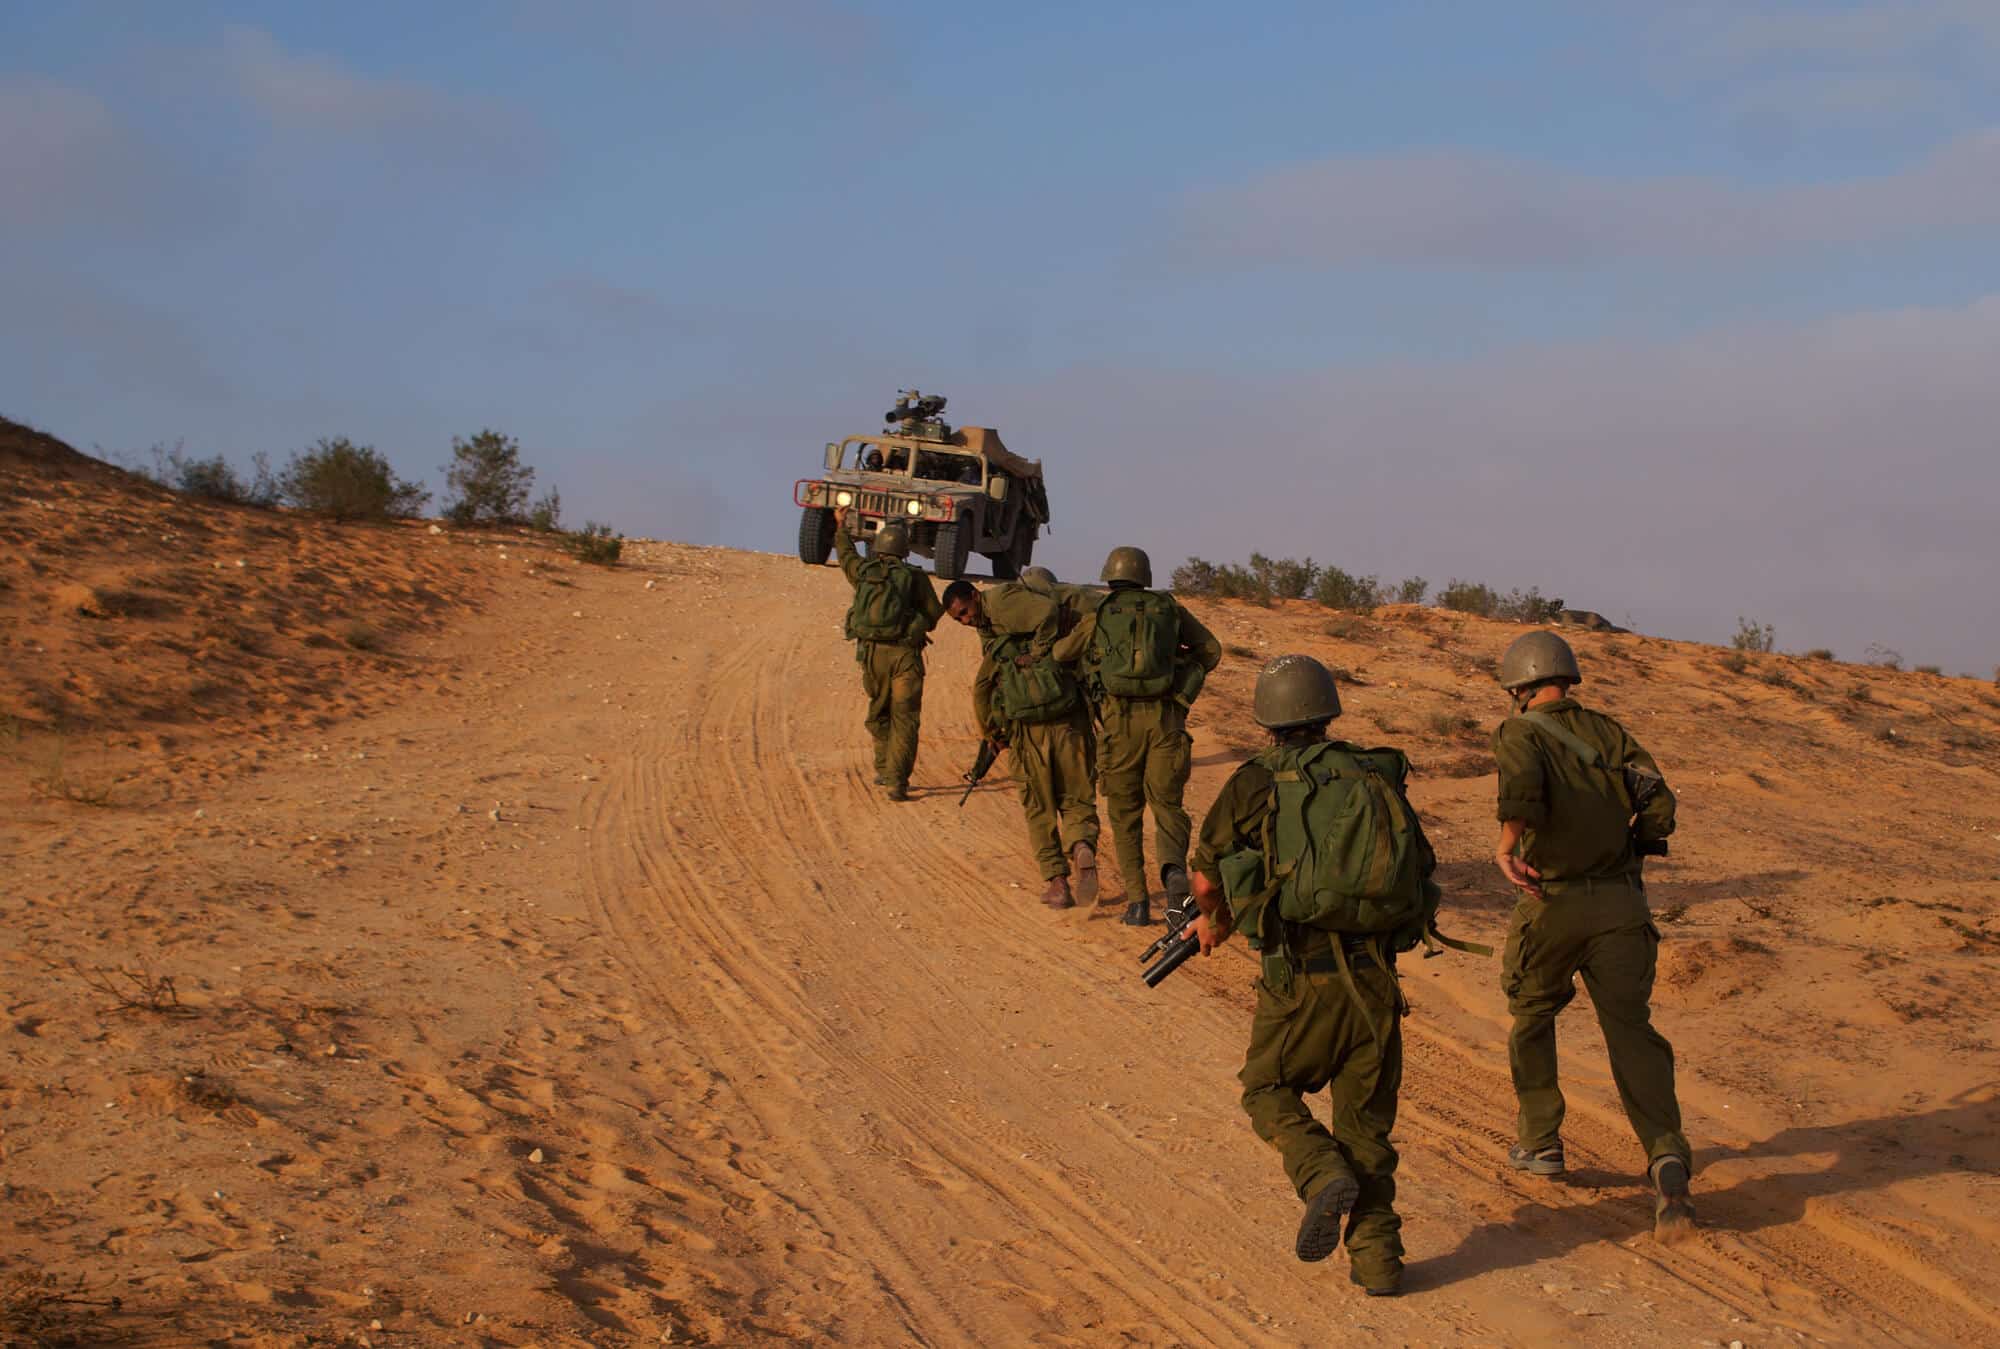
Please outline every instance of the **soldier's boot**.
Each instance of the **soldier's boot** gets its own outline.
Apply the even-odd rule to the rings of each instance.
[[[1350,1282],[1361,1287],[1369,1297],[1393,1297],[1399,1295],[1403,1271],[1402,1263],[1398,1259],[1378,1264],[1365,1270],[1350,1262]]]
[[[887,799],[893,802],[906,802],[911,800],[906,783],[887,783],[888,788]]]
[[[1562,1146],[1559,1142],[1550,1146],[1532,1149],[1519,1146],[1513,1147],[1508,1154],[1508,1161],[1514,1169],[1541,1176],[1551,1176],[1562,1175],[1565,1170],[1565,1156]]]
[[[1655,1211],[1655,1239],[1670,1243],[1679,1241],[1690,1235],[1694,1227],[1695,1215],[1689,1191],[1689,1173],[1686,1161],[1671,1155],[1655,1159],[1650,1168],[1651,1179],[1656,1192]]]
[[[874,785],[886,787],[891,785],[890,779],[884,770],[879,768],[875,771],[874,780]]]
[[[1309,1198],[1295,1241],[1295,1253],[1300,1261],[1315,1262],[1323,1260],[1341,1245],[1342,1219],[1358,1197],[1359,1184],[1353,1175],[1343,1172],[1332,1177]]]
[[[1067,877],[1058,876],[1049,881],[1041,897],[1041,902],[1049,908],[1060,910],[1074,907],[1074,902]]]
[[[1150,910],[1150,896],[1145,896],[1128,904],[1120,919],[1122,924],[1134,926],[1147,926],[1153,922]]]
[[[1085,906],[1094,904],[1099,892],[1098,872],[1095,850],[1088,841],[1078,841],[1071,849],[1070,860],[1076,880],[1075,891],[1075,902]],[[1065,887],[1066,896],[1069,890]],[[1069,907],[1065,904],[1059,907]]]

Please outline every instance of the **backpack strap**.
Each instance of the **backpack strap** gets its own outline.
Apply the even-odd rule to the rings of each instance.
[[[1572,751],[1589,767],[1603,767],[1603,755],[1599,750],[1565,728],[1552,716],[1539,710],[1530,710],[1519,715],[1520,719],[1529,722]]]

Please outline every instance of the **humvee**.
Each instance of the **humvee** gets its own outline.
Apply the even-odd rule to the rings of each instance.
[[[802,510],[798,539],[800,561],[812,566],[826,563],[834,546],[834,509],[847,506],[857,540],[871,539],[889,518],[909,524],[912,553],[931,558],[936,576],[952,580],[962,575],[973,552],[985,555],[996,578],[1011,579],[1030,563],[1037,536],[1050,517],[1041,465],[1007,451],[995,429],[976,427],[951,428],[938,417],[945,399],[908,393],[889,414],[891,428],[877,434],[852,436],[825,445],[824,476],[795,483],[795,502]]]

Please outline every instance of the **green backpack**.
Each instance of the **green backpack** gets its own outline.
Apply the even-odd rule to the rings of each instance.
[[[1163,697],[1171,691],[1180,642],[1178,607],[1172,597],[1162,592],[1139,589],[1113,589],[1098,606],[1093,656],[1098,680],[1105,692],[1120,697],[1142,699]]]
[[[1221,868],[1236,924],[1259,951],[1283,945],[1282,923],[1354,935],[1385,935],[1396,950],[1408,950],[1432,930],[1441,893],[1430,879],[1437,859],[1404,792],[1410,764],[1396,749],[1363,749],[1337,741],[1266,751],[1255,760],[1273,774],[1271,809],[1266,815],[1262,848],[1246,850],[1224,860]]]
[[[924,581],[922,575],[899,559],[884,556],[863,561],[857,575],[854,594],[846,619],[846,635],[850,640],[888,642],[905,640],[917,611],[913,588]]]
[[[1004,721],[1031,725],[1061,720],[1075,711],[1080,697],[1075,681],[1047,654],[1024,668],[1016,664],[1016,658],[1028,651],[1032,637],[1022,634],[1000,637],[989,650],[997,671],[994,701],[996,715]]]

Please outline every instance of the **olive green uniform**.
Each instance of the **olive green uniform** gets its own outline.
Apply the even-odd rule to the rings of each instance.
[[[1067,718],[1040,724],[1000,723],[993,704],[999,671],[992,652],[1001,637],[1032,633],[1031,652],[1046,655],[1056,639],[1062,618],[1058,603],[1014,583],[989,589],[982,597],[982,618],[978,627],[986,651],[974,683],[974,712],[983,736],[1005,737],[1032,847],[1044,881],[1070,875],[1069,850],[1084,842],[1095,848],[1100,830],[1095,808],[1095,752],[1088,711],[1082,704]]]
[[[1491,741],[1499,767],[1498,818],[1526,823],[1519,855],[1541,873],[1542,900],[1523,894],[1512,916],[1503,958],[1502,983],[1513,1019],[1508,1053],[1519,1104],[1518,1132],[1523,1149],[1539,1150],[1557,1145],[1566,1108],[1558,1080],[1556,1017],[1575,997],[1574,978],[1581,973],[1602,1029],[1617,1090],[1629,1120],[1651,1162],[1667,1155],[1690,1161],[1675,1090],[1673,1047],[1649,1022],[1659,934],[1650,915],[1628,818],[1628,799],[1613,781],[1616,769],[1629,763],[1657,773],[1653,759],[1616,720],[1564,698],[1535,708],[1602,755],[1605,767],[1591,767],[1573,750],[1520,716],[1502,723]],[[1636,819],[1639,838],[1663,839],[1674,829],[1675,799],[1663,784]]]
[[[1176,602],[1180,649],[1175,668],[1175,686],[1168,694],[1145,700],[1098,691],[1095,705],[1101,724],[1098,740],[1098,768],[1120,868],[1130,900],[1144,899],[1150,886],[1144,851],[1144,819],[1150,805],[1155,827],[1155,854],[1162,868],[1186,866],[1192,824],[1183,803],[1192,765],[1192,742],[1185,728],[1187,713],[1208,674],[1219,664],[1223,648],[1211,632]],[[1053,648],[1057,661],[1087,668],[1095,656],[1097,606],[1093,606],[1074,629]]]
[[[856,660],[862,669],[864,691],[868,699],[866,726],[874,743],[874,768],[878,779],[895,787],[906,788],[917,757],[925,670],[922,652],[943,612],[929,577],[918,568],[912,567],[922,579],[914,588],[919,611],[912,617],[906,637],[899,641],[862,641],[856,643]],[[840,566],[850,585],[857,585],[863,560],[845,529],[836,529],[835,543]]]
[[[1395,1282],[1402,1261],[1401,1219],[1394,1209],[1397,1154],[1391,1142],[1402,1072],[1401,1003],[1393,971],[1377,964],[1360,939],[1296,927],[1290,977],[1277,985],[1261,976],[1250,1042],[1241,1074],[1242,1104],[1257,1134],[1280,1153],[1290,1180],[1301,1199],[1308,1199],[1333,1178],[1350,1174],[1359,1186],[1343,1239],[1356,1278],[1372,1287]],[[1203,821],[1192,867],[1220,887],[1219,860],[1242,849],[1260,847],[1272,788],[1271,772],[1254,762],[1244,764],[1229,778]],[[1322,1126],[1302,1098],[1325,1087],[1330,1093],[1333,1129]],[[1334,962],[1332,941],[1339,939],[1355,984],[1351,992]]]

